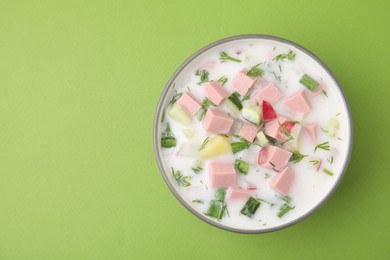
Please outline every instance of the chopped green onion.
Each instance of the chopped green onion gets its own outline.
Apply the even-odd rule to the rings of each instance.
[[[227,206],[225,202],[226,189],[218,189],[215,194],[215,199],[210,201],[210,205],[206,213],[205,212],[206,215],[220,220],[224,215],[227,210]]]
[[[334,175],[333,172],[332,172],[329,170],[325,168],[324,167],[323,172],[330,176],[333,176]]]
[[[228,100],[229,100],[236,106],[238,110],[241,110],[243,107],[239,97],[240,96],[239,93],[235,92],[231,94],[228,98]]]
[[[250,143],[246,141],[242,141],[240,142],[235,142],[231,143],[232,150],[233,154],[235,154],[245,149],[248,149],[250,147]]]
[[[241,60],[240,59],[234,58],[228,55],[227,53],[223,51],[223,52],[220,53],[220,61],[222,62],[226,62],[230,60],[231,61],[237,62],[241,62]]]
[[[241,210],[240,213],[250,218],[255,214],[261,203],[259,201],[252,197],[250,197],[244,206]]]
[[[161,146],[167,148],[175,147],[176,145],[176,139],[174,135],[171,131],[170,128],[169,123],[167,123],[167,125],[166,130],[162,133],[161,142]]]
[[[223,217],[226,210],[227,205],[225,203],[218,200],[211,200],[210,203],[210,205],[206,213],[205,213],[207,216],[215,218],[220,220]]]
[[[235,162],[235,168],[237,168],[239,172],[246,175],[248,173],[249,169],[249,163],[239,159],[236,159]]]
[[[257,64],[250,69],[246,74],[248,76],[258,76],[262,77],[264,74],[264,70],[258,67],[262,64],[260,63],[258,64]]]
[[[215,199],[219,201],[224,202],[225,200],[226,190],[222,188],[218,189],[217,189],[215,193]]]
[[[304,74],[301,78],[299,82],[303,85],[308,89],[311,91],[312,91],[316,90],[319,85],[319,83],[306,74]]]
[[[224,83],[225,85],[228,80],[229,79],[225,76],[223,76],[217,80],[219,81],[217,82],[221,83],[222,86],[224,86]]]

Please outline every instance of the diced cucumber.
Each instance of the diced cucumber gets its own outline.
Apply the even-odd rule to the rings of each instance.
[[[176,103],[172,105],[172,106],[168,111],[168,115],[174,120],[179,123],[184,124],[182,125],[187,125],[191,123],[192,119],[186,110],[180,105]]]
[[[309,76],[310,75],[304,74],[301,78],[299,82],[303,85],[309,90],[313,92],[314,91],[318,88],[319,84],[319,83]]]
[[[242,114],[243,118],[250,122],[254,124],[259,125],[261,121],[261,111],[262,113],[261,107],[251,103],[247,103],[243,108],[242,110]]]
[[[228,99],[229,100],[236,106],[238,110],[241,110],[243,108],[242,103],[240,99],[239,93],[235,92],[229,96]]]
[[[331,138],[335,138],[340,127],[340,124],[338,120],[331,118],[333,119],[330,119],[328,123],[329,135]]]
[[[231,100],[227,99],[223,102],[224,106],[228,109],[229,114],[234,115],[238,114],[240,110],[237,107]]]
[[[259,131],[257,134],[257,139],[261,147],[262,147],[266,146],[269,142],[263,131]]]

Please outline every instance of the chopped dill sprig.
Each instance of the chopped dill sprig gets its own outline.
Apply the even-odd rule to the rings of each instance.
[[[292,157],[291,155],[290,161],[294,162],[295,163],[301,162],[300,161],[304,158],[308,156],[306,155],[304,155],[299,152],[300,151],[294,150],[292,152]]]
[[[203,204],[205,203],[201,200],[197,200],[199,199],[195,200],[192,200],[192,202],[197,203]]]
[[[197,115],[198,120],[202,120],[206,113],[208,108],[211,106],[216,106],[212,101],[207,98],[205,98],[202,103],[201,108],[199,111],[199,113]]]
[[[274,75],[275,79],[279,81],[280,83],[281,81],[281,75],[277,75],[273,70],[272,73]]]
[[[205,184],[204,183],[201,179],[200,182],[200,183],[205,186],[205,189],[208,190],[208,186]]]
[[[273,167],[271,168],[275,171],[277,171],[276,167],[275,169],[275,164],[270,161],[269,160],[269,164]]]
[[[323,90],[322,89],[322,93],[327,97],[328,97],[328,95],[327,91]]]
[[[271,177],[272,176],[268,173],[265,173],[264,179],[267,179]]]
[[[247,95],[243,97],[241,101],[242,102],[250,99],[250,95]]]
[[[264,70],[258,67],[263,63],[259,63],[257,64],[250,69],[246,74],[248,76],[258,76],[262,77],[264,74]]]
[[[328,159],[326,160],[331,164],[332,164],[334,160],[333,156],[332,156]]]
[[[201,146],[199,149],[199,151],[203,150],[209,141],[209,137],[206,137]]]
[[[171,106],[175,103],[176,103],[177,100],[181,97],[183,93],[178,93],[175,89],[176,93],[172,98],[169,103],[169,106]]]
[[[287,139],[280,144],[284,145],[283,144],[294,139],[293,137],[283,124],[280,124],[279,120],[278,123],[280,127],[280,128],[285,135],[286,135]]]
[[[316,146],[314,150],[314,153],[317,149],[321,149],[329,151],[330,149],[329,142],[326,142],[322,143]]]
[[[291,210],[292,210],[296,207],[294,206],[292,206],[286,203],[284,203],[279,210],[278,214],[276,215],[280,218],[284,216],[285,214]]]
[[[291,197],[287,196],[283,196],[279,197],[282,198],[280,199],[287,203],[290,203],[291,201]]]
[[[220,57],[219,58],[221,62],[226,62],[230,60],[231,61],[237,62],[241,62],[241,60],[236,58],[234,58],[230,56],[225,52],[224,51],[220,53]]]
[[[204,83],[209,81],[209,72],[206,70],[202,70],[198,69],[195,74],[195,75],[200,76],[200,82],[197,83],[197,85],[202,85]]]
[[[283,196],[279,198],[283,201],[284,201],[283,205],[281,206],[277,215],[279,218],[283,217],[286,213],[295,208],[295,206],[292,206],[290,205],[291,199],[289,196]]]
[[[286,59],[290,61],[294,61],[296,57],[296,53],[294,53],[294,52],[290,50],[287,54],[280,54],[276,56],[273,60],[276,61],[280,61],[278,60],[285,61]]]
[[[176,172],[172,166],[171,168],[173,177],[177,182],[179,187],[180,186],[187,187],[191,185],[191,183],[187,180],[191,178],[188,176],[184,176],[182,175],[180,170],[176,170]]]
[[[313,166],[314,166],[320,163],[320,161],[318,160],[310,160],[309,162],[313,164]]]
[[[271,203],[265,200],[260,198],[256,198],[257,201],[263,202],[267,204],[271,207],[272,207],[276,204],[272,203]]]
[[[329,131],[324,129],[321,127],[320,126],[320,130],[321,130],[325,133],[329,133]]]
[[[224,83],[225,85],[228,80],[229,79],[225,76],[220,77],[217,81],[218,82],[223,86],[224,86]]]

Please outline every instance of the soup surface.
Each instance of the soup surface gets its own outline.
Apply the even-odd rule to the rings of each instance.
[[[268,39],[244,39],[225,43],[211,48],[193,59],[176,75],[162,100],[157,116],[159,124],[157,132],[159,140],[158,155],[170,186],[188,208],[192,208],[194,212],[222,225],[236,229],[264,230],[287,224],[306,214],[323,201],[336,185],[340,179],[348,157],[350,142],[350,118],[343,96],[336,82],[320,64],[306,53],[291,45]]]

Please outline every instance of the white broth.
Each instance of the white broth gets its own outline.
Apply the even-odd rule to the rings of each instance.
[[[238,39],[212,47],[196,57],[181,70],[168,88],[156,117],[158,142],[157,151],[166,179],[187,207],[220,226],[236,230],[266,231],[293,222],[309,213],[331,193],[340,180],[349,157],[351,137],[350,115],[341,90],[327,70],[311,56],[295,46],[270,39]],[[204,113],[211,109],[223,112],[235,122],[228,133],[222,134],[206,131],[204,124],[205,116],[201,116],[202,108],[192,116],[184,105],[180,106],[176,101],[180,94],[188,93],[202,104],[206,97],[204,88],[210,81],[219,82],[219,87],[231,94],[238,90],[232,86],[233,78],[242,70],[245,74],[254,67],[255,76],[251,76],[255,81],[245,96],[238,96],[243,106],[247,108],[249,104],[258,105],[264,111],[264,107],[254,100],[254,96],[271,82],[275,85],[283,95],[278,101],[271,104],[278,117],[283,116],[299,130],[297,136],[280,126],[279,130],[289,137],[283,141],[276,141],[268,136],[264,126],[271,121],[260,122],[258,130],[264,132],[269,143],[265,145],[257,136],[252,143],[237,136],[238,131],[244,122],[255,125],[243,117],[243,110],[233,111],[226,96],[220,105],[204,107]],[[212,187],[210,180],[210,166],[211,162],[229,162],[235,166],[235,186],[251,194],[241,199],[230,199],[226,195],[218,205],[223,205],[219,217],[210,213],[210,206],[216,199],[216,192],[220,188],[226,191],[227,187]],[[283,194],[270,185],[270,181],[282,172],[258,164],[259,151],[271,145],[294,153],[286,166],[294,172],[294,178],[288,185],[287,194]],[[210,144],[204,139],[211,140],[220,135],[228,141],[230,151],[214,156],[201,156],[201,149]],[[309,113],[296,113],[285,104],[286,100],[299,91],[304,91],[311,108]],[[242,211],[250,196],[261,204],[249,216]],[[314,93],[300,80],[305,74],[319,84]],[[246,148],[233,154],[231,146],[235,141],[247,144]],[[237,159],[241,160],[249,166],[247,173],[241,173],[238,165],[234,165]],[[304,126],[316,124],[314,132],[317,139],[315,143]],[[176,105],[186,112],[185,119],[170,111]],[[221,60],[221,52],[227,53],[228,57]],[[166,130],[168,124],[171,135],[167,137]],[[228,78],[225,83],[221,77]],[[169,142],[162,145],[162,140]]]

